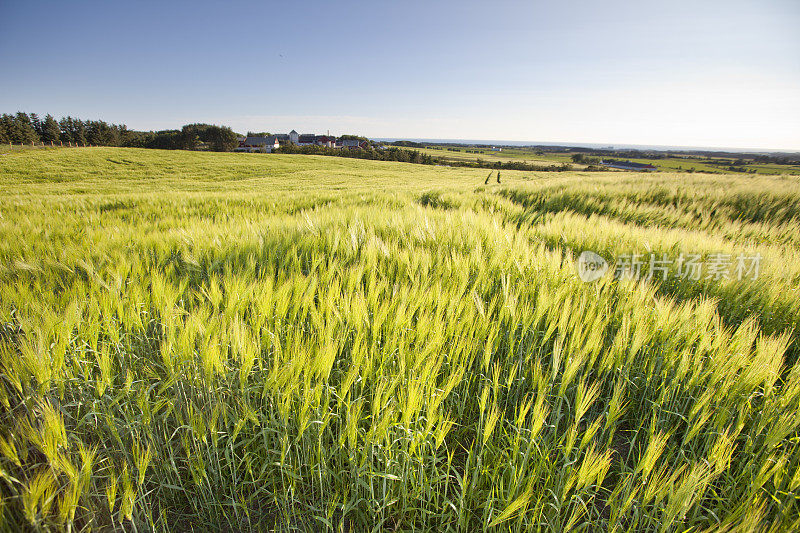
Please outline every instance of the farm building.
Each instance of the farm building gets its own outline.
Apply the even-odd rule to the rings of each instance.
[[[321,146],[330,148],[334,147],[336,142],[336,138],[332,136],[326,135],[319,135],[315,137],[315,144]]]
[[[337,142],[337,147],[341,146],[342,148],[355,149],[362,148],[366,147],[366,142],[355,139],[346,139]]]
[[[316,134],[300,134],[297,143],[300,146],[305,146],[314,145],[316,141]]]
[[[235,150],[236,151],[253,152],[265,152],[270,153],[272,150],[280,148],[280,144],[277,136],[270,136],[266,137],[256,136],[248,136],[243,140]]]
[[[324,135],[310,134],[299,134],[295,129],[286,134],[277,134],[266,137],[262,136],[257,136],[239,137],[239,146],[236,151],[259,152],[264,151],[269,152],[280,147],[281,144],[285,145],[292,144],[300,146],[318,146],[330,148],[347,148],[352,149],[365,148],[368,143],[354,139],[341,140],[337,138],[329,133]]]

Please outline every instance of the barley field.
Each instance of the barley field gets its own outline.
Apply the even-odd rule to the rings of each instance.
[[[0,156],[0,529],[12,531],[631,531],[788,531],[800,529],[800,341],[800,177],[768,176],[503,171],[499,185],[482,170],[297,155],[226,154],[110,148],[17,151]],[[760,257],[758,276],[681,276],[679,263],[634,280],[615,275],[614,263],[627,255]],[[596,281],[584,282],[578,274],[578,256],[589,249],[609,261],[611,268]]]

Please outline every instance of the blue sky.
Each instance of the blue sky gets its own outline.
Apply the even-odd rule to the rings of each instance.
[[[241,132],[248,130],[355,133],[376,137],[452,138],[800,149],[800,2],[793,0],[622,1],[360,2],[337,0],[294,2],[14,2],[0,0],[0,112],[24,111],[104,119],[138,129],[172,128],[190,122],[221,123]]]

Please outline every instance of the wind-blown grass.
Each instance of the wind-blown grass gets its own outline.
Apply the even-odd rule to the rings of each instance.
[[[127,530],[791,530],[800,526],[800,369],[786,361],[787,348],[795,343],[796,297],[786,292],[797,277],[796,253],[737,230],[761,223],[766,235],[773,225],[797,243],[789,228],[799,193],[793,181],[768,199],[744,195],[745,177],[698,178],[683,185],[696,191],[698,209],[726,213],[722,222],[695,225],[686,215],[649,216],[642,206],[658,204],[642,176],[642,200],[621,198],[637,193],[635,182],[619,183],[616,176],[589,178],[575,173],[544,178],[504,171],[502,186],[483,186],[484,172],[304,156],[276,157],[105,149],[10,154],[0,161],[0,485],[5,529]],[[761,250],[768,283],[730,286],[721,283],[662,285],[657,282],[616,281],[607,276],[590,285],[576,278],[574,255],[586,247],[611,255],[647,241],[655,250]],[[604,196],[567,198],[570,190],[588,191],[597,186]],[[767,303],[780,302],[779,319],[769,316]],[[738,206],[735,196],[768,206]],[[558,207],[550,195],[562,188]]]

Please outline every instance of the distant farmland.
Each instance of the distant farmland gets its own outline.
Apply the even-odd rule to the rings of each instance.
[[[752,156],[747,155],[743,158],[733,154],[704,156],[682,152],[644,153],[638,154],[621,149],[619,154],[604,156],[606,157],[656,165],[661,171],[686,173],[697,172],[722,174],[731,173],[750,173],[772,175],[800,175],[800,164],[779,164],[755,160]],[[419,149],[422,153],[454,162],[475,162],[479,160],[486,162],[505,162],[518,161],[530,164],[569,164],[576,170],[586,169],[586,164],[573,162],[572,155],[581,154],[599,161],[604,157],[586,150],[525,147],[504,147],[500,150],[493,150],[489,147],[479,146],[445,145],[427,144]]]
[[[796,530],[800,528],[800,365],[800,180],[793,175],[502,171],[501,183],[484,184],[488,170],[314,156],[208,153],[114,148],[24,150],[0,155],[0,469],[3,530],[142,531],[175,529],[220,531],[279,530],[715,531]],[[587,250],[608,262],[608,272],[586,282],[577,257]],[[695,278],[687,263],[704,267]],[[492,157],[526,157],[505,151]]]

